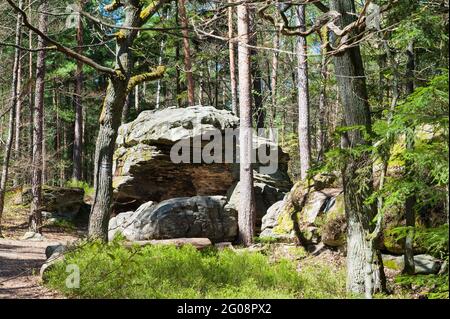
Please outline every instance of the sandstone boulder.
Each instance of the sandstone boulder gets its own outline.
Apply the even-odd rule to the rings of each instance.
[[[171,198],[210,195],[226,195],[229,189],[237,182],[239,170],[236,164],[230,163],[206,163],[203,159],[198,163],[193,163],[192,155],[189,163],[174,163],[170,157],[172,147],[182,142],[191,146],[191,150],[198,150],[199,145],[203,149],[210,141],[204,141],[200,144],[196,144],[192,141],[213,132],[219,132],[223,135],[227,129],[237,128],[240,120],[230,112],[216,109],[210,106],[194,106],[185,108],[170,108],[159,110],[141,112],[137,119],[120,127],[116,143],[117,147],[114,156],[114,173],[113,184],[116,202],[115,212],[137,209],[143,202],[154,201],[159,202]],[[256,140],[257,147],[276,147],[278,152],[277,171],[270,174],[255,172],[255,181],[260,182],[283,191],[289,191],[291,183],[287,174],[287,166],[288,156],[277,146],[262,138]],[[235,146],[230,149],[221,149],[222,154],[232,152]],[[128,207],[123,206],[124,203],[131,203]]]
[[[61,219],[72,220],[77,216],[83,204],[84,190],[80,188],[47,186],[47,185],[42,188],[42,210],[45,211],[44,217]],[[26,187],[21,190],[20,195],[15,199],[15,203],[24,206],[30,205],[32,198],[31,187]]]
[[[197,196],[193,197],[174,198],[163,201],[158,204],[149,202],[140,207],[134,212],[121,213],[111,219],[109,223],[109,232],[108,236],[110,240],[119,232],[130,241],[138,241],[154,239],[189,238],[209,238],[212,242],[233,241],[237,234],[237,216],[236,211],[225,209],[226,197],[222,196]]]
[[[316,244],[320,242],[321,238],[321,230],[323,227],[324,220],[326,220],[329,213],[333,213],[333,208],[337,198],[343,191],[338,188],[319,188],[319,191],[313,187],[308,187],[299,181],[294,186],[289,194],[285,196],[283,200],[275,203],[267,210],[267,214],[262,218],[262,228],[261,237],[270,237],[290,239],[297,238],[305,244]]]

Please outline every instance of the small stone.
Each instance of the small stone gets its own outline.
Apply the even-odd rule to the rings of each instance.
[[[26,232],[22,237],[21,239],[23,240],[36,241],[41,241],[45,238],[44,237],[42,234],[33,232],[29,231],[31,232]]]

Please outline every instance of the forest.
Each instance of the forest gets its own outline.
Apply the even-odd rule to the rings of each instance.
[[[448,82],[449,0],[6,0],[0,0],[0,214],[0,299],[76,299],[80,298],[197,299],[448,299],[449,175],[449,99]]]

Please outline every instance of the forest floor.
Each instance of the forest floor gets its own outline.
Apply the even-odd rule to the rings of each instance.
[[[63,298],[62,295],[50,290],[42,285],[39,273],[40,268],[46,260],[45,250],[48,245],[63,244],[77,240],[85,230],[83,227],[77,230],[73,229],[69,230],[65,227],[45,226],[43,230],[44,238],[42,241],[33,241],[19,239],[24,235],[27,230],[27,210],[5,211],[3,223],[3,231],[4,239],[0,238],[0,299],[44,299]]]

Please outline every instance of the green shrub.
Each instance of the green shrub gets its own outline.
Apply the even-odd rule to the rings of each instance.
[[[190,245],[179,248],[172,246],[152,246],[124,248],[120,240],[115,240],[111,243],[87,242],[68,252],[63,261],[56,264],[48,273],[48,285],[71,297],[82,298],[334,298],[344,296],[345,287],[344,278],[327,266],[309,268],[298,272],[295,262],[284,259],[270,263],[268,257],[260,253],[250,252],[236,252],[229,249],[222,250],[210,249],[200,252]],[[68,274],[65,270],[68,264],[77,264],[80,270],[80,287],[75,289],[66,288],[65,281]]]
[[[94,191],[94,188],[84,181],[80,181],[73,179],[70,180],[66,182],[66,187],[80,188],[84,190],[84,194],[87,195],[93,195]]]
[[[426,275],[403,275],[396,277],[395,282],[405,288],[416,290],[420,290],[418,293],[430,299],[449,299],[449,278],[448,273],[441,275],[432,275],[434,274]]]

